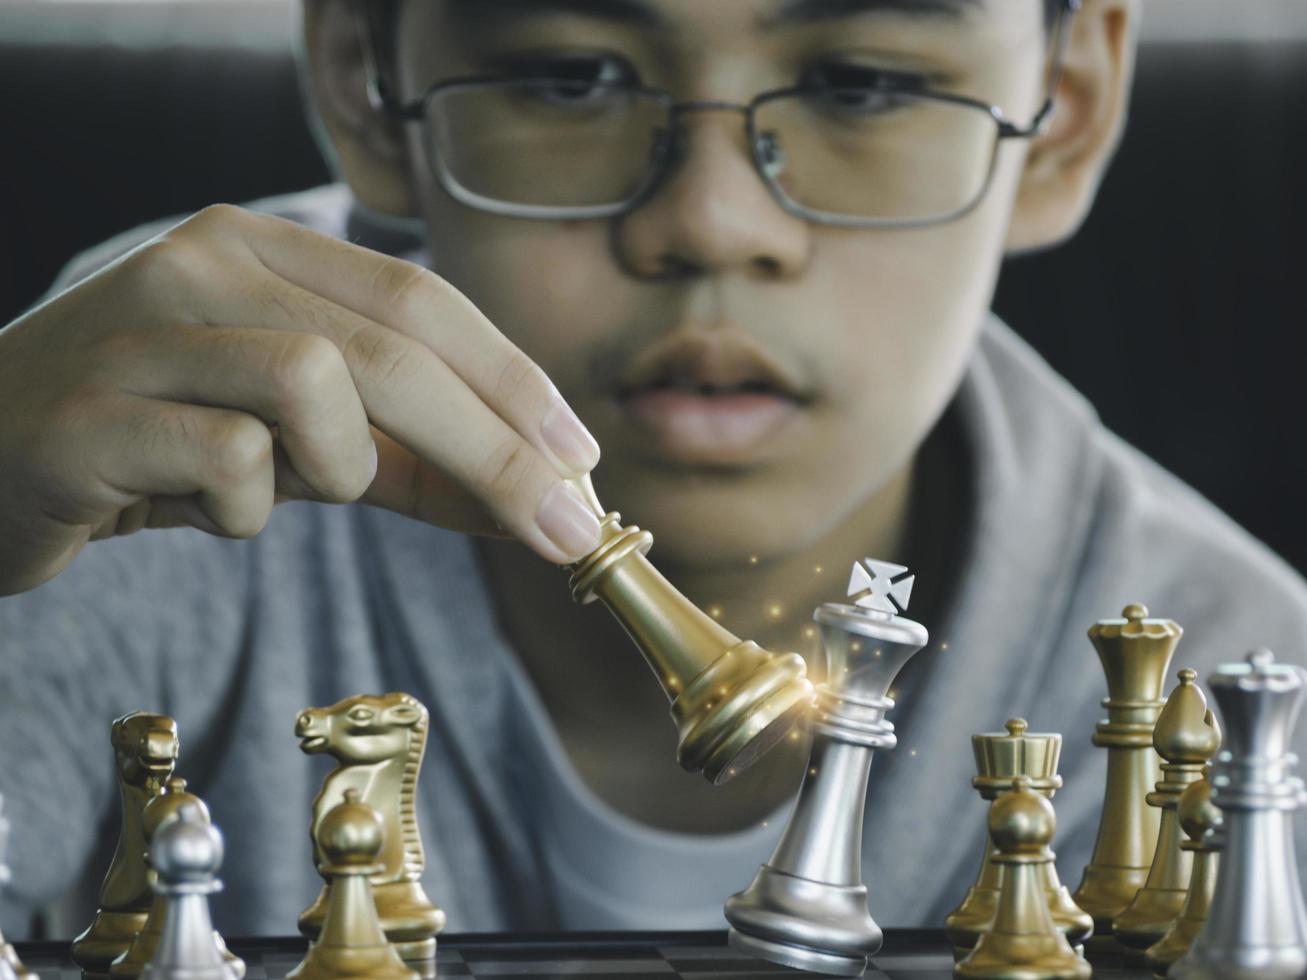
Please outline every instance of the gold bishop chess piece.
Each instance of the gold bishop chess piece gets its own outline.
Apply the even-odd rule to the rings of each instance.
[[[1012,790],[1018,777],[1026,777],[1032,790],[1050,799],[1063,782],[1057,771],[1062,742],[1061,735],[1028,733],[1026,721],[1020,718],[1007,720],[1004,733],[986,733],[971,736],[978,775],[972,780],[982,799],[992,802],[1002,793]],[[980,935],[992,926],[997,911],[1002,865],[996,862],[999,852],[986,833],[979,875],[963,901],[945,920],[945,933],[955,949],[955,957],[962,958],[974,947]],[[1043,889],[1053,921],[1066,936],[1069,944],[1078,950],[1093,931],[1093,920],[1074,903],[1068,890],[1058,879],[1055,863],[1039,864]]]
[[[175,765],[179,746],[176,722],[167,716],[137,711],[113,720],[110,740],[114,751],[121,806],[121,826],[117,847],[100,890],[99,908],[90,926],[73,941],[72,957],[87,980],[107,980],[111,963],[126,951],[146,921],[153,896],[147,872],[142,818],[145,804],[162,793]]]
[[[1187,787],[1182,794],[1178,806],[1179,821],[1187,837],[1179,846],[1192,854],[1192,869],[1185,903],[1178,917],[1164,936],[1146,951],[1145,961],[1157,977],[1165,977],[1171,965],[1185,955],[1204,926],[1211,907],[1219,864],[1219,831],[1223,815],[1211,800],[1210,766],[1204,768],[1203,778]]]
[[[686,599],[645,557],[654,542],[651,533],[633,525],[623,527],[618,512],[604,512],[588,476],[571,481],[601,522],[601,546],[572,566],[570,585],[573,600],[583,604],[599,598],[615,616],[644,656],[671,702],[671,714],[678,731],[677,761],[688,772],[700,772],[717,785],[732,778],[782,739],[813,702],[814,692],[803,659],[797,653],[773,654],[751,641],[742,641]]]
[[[146,920],[127,950],[113,961],[109,969],[110,980],[134,980],[142,974],[146,965],[154,958],[163,935],[167,905],[166,897],[156,889]],[[145,855],[151,881],[158,881],[149,853],[156,830],[166,822],[174,818],[183,807],[191,807],[199,819],[209,822],[210,816],[207,806],[199,797],[188,792],[183,778],[174,775],[168,779],[164,793],[150,800],[143,810],[142,827],[146,848]],[[229,951],[221,936],[215,931],[212,936],[215,946],[238,980],[245,976],[245,963]]]
[[[971,952],[954,966],[954,976],[990,980],[1088,980],[1092,974],[1091,966],[1071,946],[1049,911],[1044,875],[1040,868],[1056,860],[1050,846],[1057,826],[1053,806],[1046,797],[1032,790],[1030,778],[1019,776],[1013,780],[1013,788],[999,795],[989,808],[988,829],[997,853],[992,860],[1002,868],[995,918],[989,929],[981,934]]]
[[[1094,934],[1085,945],[1089,955],[1122,954],[1123,948],[1112,934],[1112,921],[1128,907],[1148,877],[1160,828],[1159,810],[1147,804],[1147,797],[1161,777],[1161,761],[1152,745],[1154,726],[1164,703],[1161,696],[1167,671],[1182,629],[1171,620],[1149,618],[1147,607],[1137,603],[1125,607],[1122,618],[1099,621],[1088,631],[1107,678],[1108,697],[1103,701],[1108,717],[1096,726],[1092,744],[1108,750],[1106,786],[1098,834],[1091,860],[1072,899],[1094,919]]]
[[[1200,688],[1194,684],[1198,674],[1189,668],[1179,671],[1179,685],[1172,691],[1158,719],[1153,736],[1154,748],[1165,761],[1162,765],[1163,777],[1145,800],[1161,810],[1160,829],[1148,878],[1129,906],[1113,920],[1113,933],[1120,943],[1128,948],[1127,959],[1142,964],[1143,951],[1161,939],[1180,915],[1190,886],[1192,851],[1182,848],[1178,807],[1185,789],[1201,780],[1204,767],[1220,747],[1221,732]]]
[[[0,933],[0,980],[24,980],[31,975],[19,958],[13,947],[5,939]],[[11,878],[11,872],[6,860],[10,825],[3,812],[3,796],[0,796],[0,891],[6,886]]]
[[[317,866],[330,863],[321,845],[321,828],[331,810],[342,802],[350,790],[358,790],[361,802],[377,811],[383,824],[383,841],[370,882],[381,926],[403,960],[415,965],[420,973],[433,974],[437,934],[443,929],[447,916],[428,899],[420,882],[426,860],[418,826],[416,794],[429,726],[428,710],[410,694],[394,693],[378,696],[360,694],[326,708],[308,708],[299,715],[294,731],[305,754],[329,753],[339,766],[327,775],[313,805],[311,832]],[[299,931],[309,939],[316,939],[326,918],[330,889],[325,885],[316,900],[299,918]]]
[[[378,918],[370,881],[384,866],[380,859],[385,841],[383,819],[375,809],[364,803],[358,789],[348,788],[342,802],[330,809],[318,826],[318,848],[324,859],[318,870],[329,880],[325,916],[319,936],[311,945],[304,959],[287,976],[287,980],[417,980],[418,974],[407,967],[386,935]]]

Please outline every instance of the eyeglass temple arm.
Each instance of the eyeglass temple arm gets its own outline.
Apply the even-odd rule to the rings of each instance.
[[[999,119],[1000,138],[1027,138],[1041,134],[1054,113],[1056,92],[1061,80],[1070,33],[1069,27],[1074,14],[1082,8],[1083,0],[1062,0],[1062,7],[1058,14],[1053,41],[1051,47],[1052,54],[1049,69],[1045,100],[1029,125],[1022,127],[1005,120]]]
[[[382,70],[376,24],[371,12],[369,0],[355,0],[351,5],[359,41],[368,101],[373,110],[404,119],[421,118],[421,104],[406,105],[395,96]]]

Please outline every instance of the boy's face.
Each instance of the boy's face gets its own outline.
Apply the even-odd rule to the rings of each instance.
[[[413,199],[429,227],[434,269],[463,291],[553,379],[604,448],[597,480],[603,501],[655,530],[663,561],[722,566],[798,550],[838,526],[906,467],[956,388],[985,317],[1028,152],[1025,140],[1002,141],[991,185],[979,206],[958,220],[912,229],[858,230],[816,224],[782,211],[753,167],[740,113],[707,110],[685,115],[678,160],[649,201],[618,219],[533,220],[484,214],[451,200],[434,179],[420,126],[406,128]],[[892,71],[924,76],[930,87],[991,103],[1020,126],[1030,122],[1045,97],[1047,41],[1041,0],[425,0],[403,4],[397,74],[405,99],[442,79],[501,74],[507,66],[559,56],[594,58],[611,71],[684,100],[747,102],[760,91],[791,86],[833,70]]]

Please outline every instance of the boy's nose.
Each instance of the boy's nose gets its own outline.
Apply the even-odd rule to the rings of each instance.
[[[692,112],[680,119],[682,130],[676,135],[675,156],[664,179],[652,197],[632,213],[619,220],[615,241],[623,265],[639,276],[685,275],[740,271],[756,277],[784,278],[796,275],[805,267],[811,246],[809,223],[782,210],[753,166],[741,118],[734,112]]]

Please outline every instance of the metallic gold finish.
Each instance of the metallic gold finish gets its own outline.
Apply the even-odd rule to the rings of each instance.
[[[111,743],[114,750],[121,804],[121,827],[117,847],[100,891],[99,908],[90,926],[73,941],[72,957],[88,980],[107,980],[110,963],[127,950],[140,928],[145,924],[153,897],[145,860],[146,845],[142,825],[143,807],[162,792],[173,770],[179,746],[176,722],[167,716],[137,711],[116,719],[111,725]]]
[[[1031,780],[1021,775],[1013,779],[1013,789],[999,795],[990,807],[987,826],[997,853],[992,860],[1002,868],[996,914],[992,927],[980,935],[973,950],[953,968],[956,977],[996,980],[1088,980],[1092,973],[1090,965],[1073,950],[1062,930],[1052,921],[1040,868],[1056,859],[1049,846],[1056,830],[1055,812],[1047,798],[1031,788]]]
[[[1205,924],[1211,906],[1219,864],[1219,843],[1209,831],[1220,827],[1222,815],[1211,799],[1210,767],[1204,767],[1202,778],[1185,789],[1178,804],[1179,820],[1187,838],[1179,846],[1192,855],[1192,871],[1184,905],[1179,916],[1164,936],[1146,951],[1145,961],[1158,977],[1164,977],[1172,964],[1186,953]]]
[[[1158,719],[1153,736],[1153,747],[1166,762],[1162,765],[1163,777],[1156,785],[1156,791],[1146,797],[1147,802],[1161,810],[1160,828],[1153,860],[1146,883],[1129,906],[1113,922],[1113,933],[1123,945],[1142,952],[1161,939],[1182,912],[1190,884],[1191,852],[1182,848],[1178,809],[1181,797],[1189,786],[1201,780],[1204,767],[1220,746],[1220,730],[1201,690],[1195,684],[1196,672],[1190,669],[1179,670],[1179,685],[1172,691]]]
[[[385,863],[381,858],[386,835],[383,819],[378,811],[364,803],[358,788],[351,787],[343,791],[343,801],[335,805],[316,823],[316,848],[322,859],[317,868],[328,881],[325,915],[318,938],[311,945],[304,959],[287,976],[289,980],[343,980],[347,978],[371,978],[375,980],[417,980],[418,974],[406,966],[383,929],[377,914],[377,905],[369,879],[384,873]]]
[[[410,694],[392,693],[380,696],[358,695],[326,708],[311,708],[301,712],[294,729],[305,754],[329,753],[340,765],[327,776],[315,800],[311,830],[317,864],[328,862],[319,840],[322,823],[351,788],[359,790],[361,801],[376,810],[383,823],[383,841],[370,885],[381,926],[403,960],[423,964],[434,961],[437,935],[444,927],[446,915],[428,899],[420,883],[426,861],[417,819],[415,795],[425,749],[428,726],[428,710]],[[299,917],[299,930],[309,939],[317,938],[326,917],[329,891],[325,886],[314,903]]]
[[[1057,768],[1061,746],[1061,735],[1028,733],[1024,719],[1010,719],[1006,724],[1006,732],[972,735],[972,745],[978,774],[972,781],[983,799],[992,802],[1000,793],[1012,790],[1016,777],[1027,777],[1033,790],[1050,799],[1062,784]],[[1001,866],[995,862],[998,852],[987,836],[984,846],[978,878],[961,903],[945,920],[945,933],[955,948],[955,956],[961,958],[974,946],[980,934],[992,927],[997,912]],[[1093,931],[1093,920],[1073,902],[1068,889],[1059,881],[1054,863],[1040,865],[1043,886],[1053,920],[1073,948],[1081,946]]]
[[[154,958],[163,934],[167,905],[165,897],[156,890],[146,920],[127,950],[113,961],[109,970],[110,980],[134,980],[142,974],[147,964]],[[200,798],[186,791],[186,781],[177,775],[168,779],[164,793],[152,799],[145,805],[142,815],[142,831],[146,846],[145,857],[149,877],[153,883],[156,878],[149,857],[149,846],[158,827],[175,816],[183,806],[192,806],[203,821],[210,822],[209,810]],[[228,950],[220,935],[214,931],[215,945],[239,980],[245,976],[245,963]]]
[[[1091,956],[1100,952],[1120,953],[1123,949],[1111,934],[1112,921],[1127,908],[1147,879],[1160,827],[1159,812],[1146,803],[1147,794],[1161,777],[1160,760],[1152,746],[1153,728],[1163,704],[1161,696],[1166,673],[1182,631],[1174,621],[1148,618],[1148,610],[1141,603],[1126,606],[1122,619],[1102,620],[1088,631],[1106,674],[1108,697],[1102,702],[1109,716],[1097,725],[1092,744],[1108,750],[1106,789],[1098,835],[1091,860],[1073,897],[1076,903],[1093,917],[1095,934],[1086,947]]]
[[[687,600],[645,557],[653,542],[652,534],[635,526],[622,527],[619,513],[603,511],[588,476],[571,481],[601,521],[602,543],[595,551],[574,565],[570,583],[573,600],[583,604],[600,598],[639,648],[671,702],[671,714],[678,731],[678,763],[689,772],[701,771],[715,785],[729,780],[782,739],[811,704],[814,696],[803,659],[797,653],[773,654],[751,641],[742,641]]]

